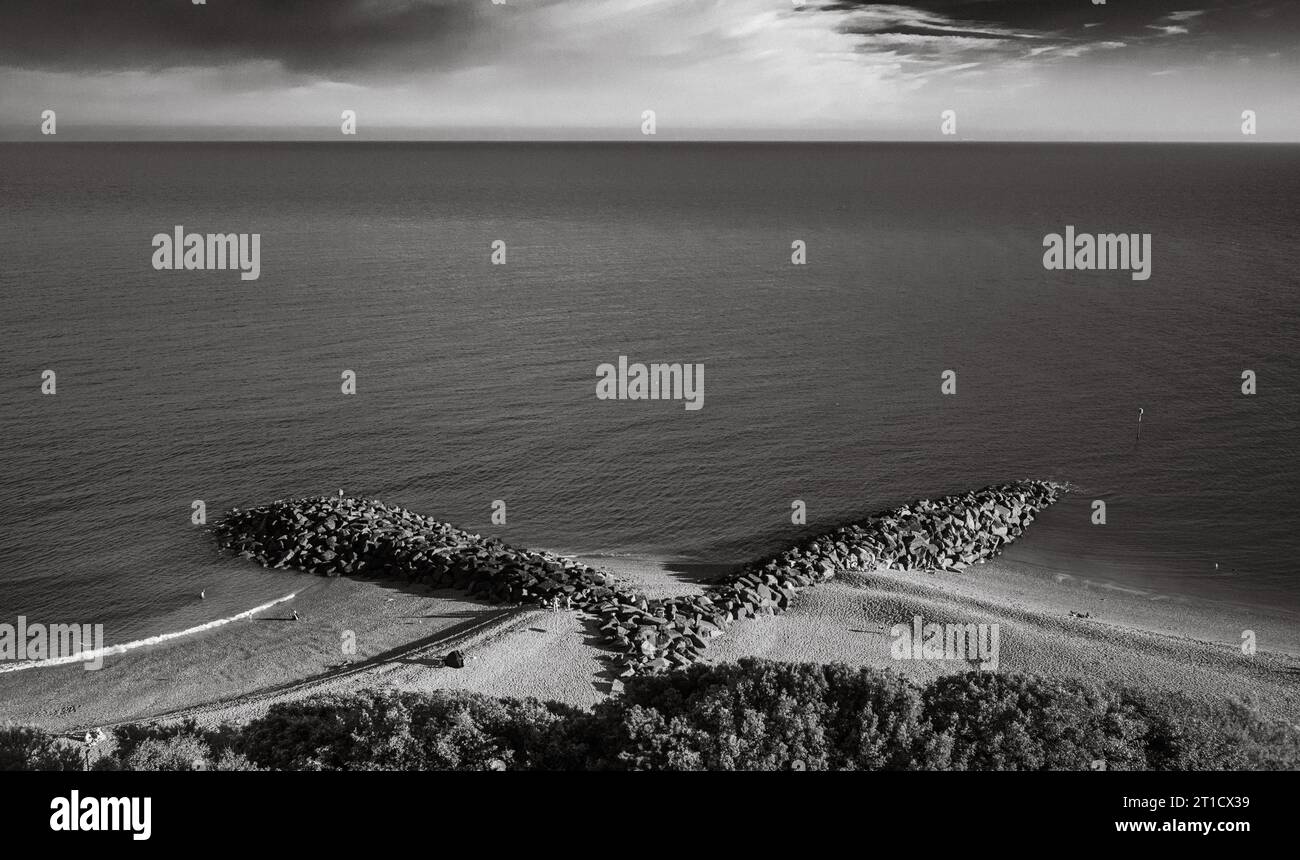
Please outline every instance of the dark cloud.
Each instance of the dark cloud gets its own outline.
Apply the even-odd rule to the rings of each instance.
[[[899,3],[879,3],[862,0],[839,0],[830,8],[842,10],[880,11],[904,7],[949,21],[971,33],[994,29],[1049,36],[1099,40],[1153,36],[1153,26],[1180,25],[1191,34],[1226,43],[1266,49],[1295,45],[1300,30],[1300,2],[1289,0],[1117,0],[1095,5],[1089,0],[921,0]],[[886,28],[872,32],[894,32]]]
[[[1247,10],[1257,7],[1292,5],[1286,0],[1141,0],[1111,0],[1106,4],[1094,4],[1088,0],[916,0],[900,3],[882,3],[863,0],[839,0],[832,8],[845,9],[885,8],[903,6],[960,21],[985,23],[1019,29],[1060,30],[1097,22],[1131,30],[1154,19],[1179,11],[1218,11]]]
[[[367,75],[401,75],[473,65],[481,59],[470,52],[470,45],[493,47],[500,27],[546,7],[557,9],[591,0],[540,0],[519,6],[493,4],[487,0],[213,0],[197,6],[185,0],[4,0],[0,8],[0,66],[88,73],[127,70],[157,71],[183,66],[218,67],[242,61],[271,61],[293,74],[342,79]],[[806,12],[850,20],[842,30],[862,37],[865,52],[887,41],[898,55],[922,57],[999,50],[1012,53],[1006,42],[1074,48],[1074,54],[1023,53],[1044,64],[1084,53],[1087,46],[1121,41],[1132,50],[1201,56],[1293,51],[1300,29],[1300,2],[1289,0],[1114,0],[1100,6],[1086,0],[921,0],[893,3],[836,0],[832,6],[807,7]],[[987,41],[987,49],[970,43]],[[545,53],[545,42],[533,47]]]
[[[979,65],[986,68],[1014,62],[1020,68],[1075,63],[1158,67],[1256,60],[1265,57],[1292,57],[1300,32],[1300,0],[1117,0],[1095,5],[1087,0],[917,0],[905,4],[837,0],[828,8],[847,18],[842,30],[860,37],[863,53],[887,50],[904,61],[936,68]]]
[[[202,6],[183,0],[5,0],[0,13],[0,65],[42,70],[97,71],[219,65],[237,61],[266,60],[279,62],[291,71],[327,74],[338,70],[372,66],[417,69],[447,65],[480,21],[485,4],[444,0],[213,0]],[[496,14],[508,14],[507,7],[487,5]]]
[[[849,24],[845,31],[876,35],[913,36],[925,36],[937,38],[949,38],[958,37],[974,39],[987,39],[991,40],[1018,37],[1018,34],[984,30],[928,26],[921,24],[890,24],[884,27],[873,23],[857,24]]]

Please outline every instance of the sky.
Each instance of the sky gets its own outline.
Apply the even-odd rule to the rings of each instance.
[[[965,140],[1241,140],[1242,111],[1255,111],[1259,140],[1300,142],[1300,3],[1295,0],[927,0],[903,5],[827,0],[206,0],[0,0],[0,138],[38,139],[42,111],[56,110],[60,139],[220,139],[339,138],[341,111],[356,111],[359,139],[641,139],[644,111],[654,111],[657,139],[941,139],[941,112],[955,110],[957,136]]]

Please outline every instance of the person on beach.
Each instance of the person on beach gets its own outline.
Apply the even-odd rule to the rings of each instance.
[[[294,621],[301,621],[302,619],[299,614],[296,609],[292,611],[292,617]]]

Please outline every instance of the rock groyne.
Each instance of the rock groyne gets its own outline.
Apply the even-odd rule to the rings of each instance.
[[[608,573],[557,554],[515,548],[496,538],[479,536],[411,511],[372,500],[326,497],[279,501],[253,510],[233,509],[214,528],[219,547],[273,569],[295,568],[319,575],[393,579],[440,588],[455,588],[491,603],[536,604],[582,610],[596,617],[606,640],[621,653],[618,675],[685,666],[701,658],[709,642],[738,620],[785,611],[799,591],[830,579],[839,571],[889,567],[920,570],[960,570],[995,556],[1064,491],[1059,485],[1041,481],[1020,481],[934,500],[922,500],[840,528],[739,568],[702,594],[651,600]]]

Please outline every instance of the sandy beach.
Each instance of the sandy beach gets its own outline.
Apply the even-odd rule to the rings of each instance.
[[[0,719],[64,731],[134,720],[190,716],[207,725],[254,718],[275,702],[325,692],[346,692],[369,687],[423,691],[453,689],[590,706],[611,693],[610,653],[601,644],[592,620],[572,611],[491,606],[454,593],[343,579],[314,580],[305,575],[297,598],[248,621],[108,659],[101,670],[89,672],[78,666],[28,670],[0,677]],[[998,670],[1067,675],[1176,690],[1201,700],[1229,697],[1252,700],[1267,713],[1300,721],[1300,632],[1290,616],[1206,605],[1112,585],[1081,575],[1044,572],[1019,545],[1001,558],[959,574],[884,570],[841,574],[829,583],[802,592],[788,613],[735,623],[706,653],[711,662],[753,656],[792,661],[838,661],[899,671],[919,680],[972,667],[965,660],[900,660],[891,655],[891,628],[920,616],[925,622],[999,625]],[[654,558],[585,557],[657,597],[701,590],[728,565],[685,564]],[[467,656],[464,669],[446,668],[440,658],[455,647]],[[1254,631],[1257,650],[1250,656],[1240,647],[1244,630]]]

